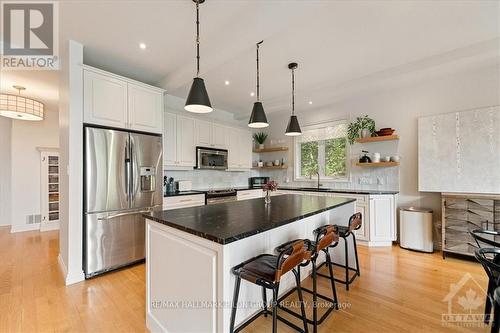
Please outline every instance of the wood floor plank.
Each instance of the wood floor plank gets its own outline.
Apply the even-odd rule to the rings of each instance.
[[[0,250],[2,262],[0,266],[0,332],[147,332],[145,325],[145,264],[138,265],[111,273],[70,286],[65,286],[57,261],[59,245],[57,231],[41,233],[37,231],[11,234],[9,227],[0,227]],[[486,277],[481,266],[473,262],[452,258],[442,259],[439,253],[427,254],[403,250],[396,246],[389,248],[368,248],[360,246],[361,277],[357,278],[348,292],[342,284],[336,284],[340,302],[345,303],[347,307],[333,313],[319,328],[319,332],[476,332],[488,332],[490,327],[443,327],[440,316],[447,311],[447,304],[442,300],[450,290],[450,285],[456,283],[467,273],[482,286],[486,286]],[[243,332],[271,332],[270,318],[259,318]],[[318,278],[318,288],[321,293],[327,294],[331,292],[329,282],[323,278]],[[294,332],[285,325],[279,323],[279,332]],[[308,305],[307,312],[311,312],[311,295],[304,295]],[[312,281],[308,278],[303,284],[311,289]],[[341,269],[336,269],[335,274],[343,277]],[[292,294],[288,300],[297,301],[296,297]]]

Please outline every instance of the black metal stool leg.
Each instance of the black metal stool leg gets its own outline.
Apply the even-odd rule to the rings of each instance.
[[[316,333],[317,331],[317,326],[318,322],[317,317],[317,307],[318,303],[317,298],[317,272],[316,261],[317,260],[313,259],[311,260],[312,268],[313,289],[313,332]]]
[[[494,308],[494,312],[492,325],[491,329],[491,333],[499,333],[500,324],[499,319],[500,321],[500,305],[496,302],[495,301]]]
[[[266,317],[268,316],[267,301],[267,297],[266,288],[264,287],[262,287],[262,295],[263,305],[264,313],[264,317]]]
[[[304,333],[308,333],[308,327],[306,314],[305,309],[304,301],[300,283],[301,283],[300,278],[300,267],[301,266],[297,267],[297,272],[294,268],[293,272],[295,276],[297,289],[300,304],[302,317],[304,328]]]
[[[485,303],[484,318],[484,322],[485,324],[489,324],[491,313],[491,312],[493,297],[492,297],[494,289],[495,289],[493,284],[491,280],[490,279],[488,283],[487,294]]]
[[[339,309],[338,301],[335,283],[334,275],[332,267],[331,258],[329,252],[327,251],[329,250],[325,251],[326,257],[326,261],[329,269],[331,285],[333,293],[333,299],[335,303],[335,309]]]
[[[345,270],[346,280],[345,278],[346,284],[346,290],[349,290],[349,269],[348,250],[348,245],[347,238],[345,237],[343,237],[345,246],[345,266],[346,264]]]
[[[240,287],[241,279],[238,275],[236,278],[234,291],[233,298],[231,315],[230,324],[230,333],[233,333],[234,331],[235,319],[238,301]]]
[[[278,297],[279,283],[277,283],[275,287],[273,289],[273,295],[272,314],[272,332],[275,333],[277,332],[277,321]]]
[[[356,265],[357,275],[360,276],[360,270],[358,256],[356,240],[354,233],[352,233],[354,247],[355,255]]]

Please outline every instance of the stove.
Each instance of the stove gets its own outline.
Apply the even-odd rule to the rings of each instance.
[[[206,195],[207,201],[207,205],[236,201],[237,199],[237,192],[235,189],[229,188],[228,189],[212,190],[208,191]]]

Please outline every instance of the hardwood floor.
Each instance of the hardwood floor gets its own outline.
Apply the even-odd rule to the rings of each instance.
[[[8,227],[0,227],[0,332],[136,332],[147,331],[145,324],[145,265],[139,265],[67,287],[65,286],[57,263],[58,245],[58,232],[29,232],[10,234]],[[350,291],[346,292],[343,285],[337,284],[340,302],[348,304],[347,308],[333,313],[320,328],[319,332],[488,332],[490,327],[470,328],[458,326],[444,327],[440,317],[448,312],[448,305],[443,300],[450,290],[450,284],[458,283],[467,272],[481,286],[486,286],[486,277],[480,265],[472,262],[449,258],[443,261],[439,253],[430,255],[403,250],[396,246],[391,248],[373,248],[359,247],[361,266],[361,277],[356,280]],[[245,330],[245,332],[270,332],[270,318],[260,318]],[[327,294],[329,290],[327,280],[319,278],[320,292]],[[292,332],[289,328],[279,323],[278,332]],[[483,294],[477,295],[482,302],[475,314],[482,311],[484,299]],[[453,313],[460,312],[460,305],[456,305]],[[467,288],[479,290],[477,285]],[[310,279],[304,284],[310,287]]]

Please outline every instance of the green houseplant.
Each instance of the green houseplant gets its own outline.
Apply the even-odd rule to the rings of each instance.
[[[258,133],[254,133],[253,136],[254,141],[258,143],[259,145],[259,149],[263,149],[264,147],[264,143],[266,140],[268,136],[268,134],[264,132],[256,132]]]
[[[366,115],[365,116],[356,118],[356,121],[352,122],[348,125],[348,139],[350,144],[353,144],[355,139],[361,137],[368,137],[372,136],[375,131],[375,121]]]

